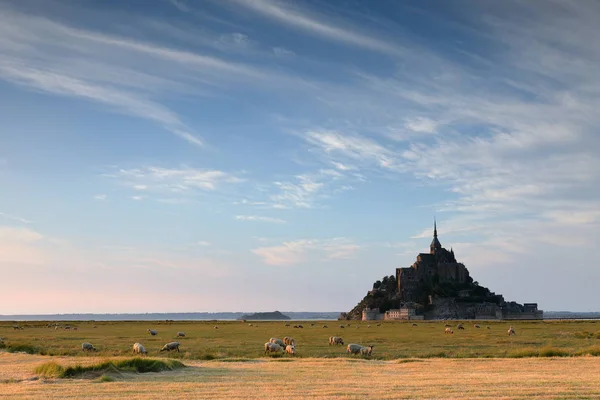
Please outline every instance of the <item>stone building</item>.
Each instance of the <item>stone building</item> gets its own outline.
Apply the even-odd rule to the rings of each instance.
[[[464,264],[457,262],[453,250],[449,251],[443,248],[438,238],[436,224],[434,221],[434,236],[430,246],[430,253],[420,253],[417,257],[417,261],[407,268],[396,268],[396,278],[398,286],[398,294],[402,302],[418,301],[419,289],[422,283],[435,280],[439,282],[446,282],[467,283],[470,279],[469,273]]]

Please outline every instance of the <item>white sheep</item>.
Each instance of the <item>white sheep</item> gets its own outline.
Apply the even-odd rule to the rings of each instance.
[[[177,332],[177,337],[184,337],[186,336],[184,332]]]
[[[286,344],[285,342],[278,338],[270,338],[269,341],[271,343],[277,344],[283,348],[285,348]]]
[[[158,352],[177,350],[177,352],[180,352],[179,348],[180,344],[179,342],[172,342],[165,344],[161,350]]]
[[[296,354],[295,346],[293,345],[287,345],[285,349],[285,351],[287,354],[294,355]]]
[[[347,353],[352,354],[356,354],[371,355],[373,346],[369,346],[365,347],[358,344],[348,344],[347,349]]]
[[[516,335],[516,333],[513,327],[511,325],[508,330],[508,334],[509,336],[514,335]]]
[[[474,328],[480,328],[480,325],[476,324],[474,324]]]
[[[215,325],[214,328],[215,329],[217,329],[218,331],[219,327]]]
[[[371,346],[373,345],[365,347],[363,346],[360,351],[361,355],[371,356],[372,352],[372,350],[374,346]]]
[[[284,347],[283,347],[276,343],[268,342],[264,344],[265,352],[265,353],[269,353],[269,352],[273,353],[278,352],[284,352]]]
[[[289,337],[285,337],[284,336],[283,341],[286,346],[290,345],[295,346],[296,344],[295,340],[293,338]]]
[[[98,351],[92,344],[88,342],[85,342],[81,344],[82,351]]]
[[[147,354],[147,351],[143,345],[139,343],[135,343],[133,346],[133,354]]]
[[[445,330],[445,334],[453,334],[453,330],[449,327],[446,327]]]
[[[462,324],[458,324],[457,327],[457,329],[462,330],[464,330],[464,326]]]
[[[327,325],[323,325],[322,328],[328,328],[328,326]]]
[[[150,336],[155,336],[159,333],[156,330],[148,329],[148,332],[152,335]]]
[[[332,336],[330,337],[329,338],[329,345],[344,345],[344,342],[342,337]]]

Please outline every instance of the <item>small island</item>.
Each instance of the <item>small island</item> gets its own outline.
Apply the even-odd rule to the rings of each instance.
[[[278,311],[272,312],[259,312],[251,314],[244,315],[238,318],[238,320],[288,320],[292,319],[289,316],[285,315]]]

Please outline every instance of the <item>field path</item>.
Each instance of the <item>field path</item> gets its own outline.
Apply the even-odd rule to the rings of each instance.
[[[497,359],[416,359],[393,361],[374,361],[339,359],[306,359],[275,361],[262,359],[243,362],[201,361],[184,361],[191,368],[165,373],[127,374],[126,379],[114,382],[97,383],[87,380],[31,380],[35,366],[51,360],[64,364],[96,362],[99,358],[50,357],[0,353],[0,399],[71,398],[125,398],[129,400],[154,398],[243,399],[284,399],[288,398],[381,399],[561,399],[600,398],[600,357]]]

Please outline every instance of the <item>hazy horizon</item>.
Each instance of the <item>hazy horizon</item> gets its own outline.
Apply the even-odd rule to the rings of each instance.
[[[174,309],[259,310],[353,309],[377,280],[413,263],[420,252],[428,252],[436,217],[440,243],[465,264],[474,280],[512,302],[537,302],[541,310],[593,311],[600,270],[593,264],[593,252],[600,241],[600,104],[598,27],[600,2],[551,0],[543,2],[454,0],[449,2],[236,0],[69,1],[5,0],[0,3],[0,227],[0,314],[114,313],[167,312]]]

